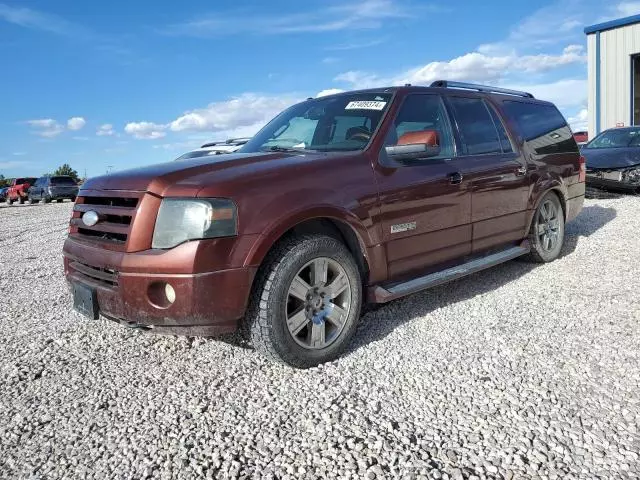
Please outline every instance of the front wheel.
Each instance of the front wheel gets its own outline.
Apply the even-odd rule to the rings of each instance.
[[[349,250],[337,238],[321,235],[308,235],[289,239],[279,245],[269,257],[256,283],[247,317],[249,334],[254,347],[269,358],[299,368],[308,368],[334,359],[340,355],[348,345],[359,319],[362,297],[362,283],[359,270]]]
[[[23,196],[19,196],[18,199],[19,204],[22,205],[25,203],[25,198]]]
[[[534,262],[541,263],[551,262],[559,256],[564,242],[565,227],[564,214],[559,198],[555,193],[549,192],[543,198],[535,212],[534,215],[529,236],[529,241],[531,248],[529,259]]]
[[[28,201],[29,205],[33,205],[35,202],[32,196],[30,194],[28,197]]]

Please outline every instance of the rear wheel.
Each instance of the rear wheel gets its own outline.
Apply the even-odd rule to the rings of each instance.
[[[307,368],[335,359],[344,351],[356,327],[360,312],[362,293],[362,285],[359,270],[351,254],[345,246],[335,238],[322,235],[312,235],[291,238],[280,245],[269,257],[265,267],[256,283],[247,317],[249,334],[256,349],[271,359],[300,368]]]
[[[25,198],[23,196],[19,196],[18,199],[20,205],[21,203],[21,205],[25,203]]]
[[[63,201],[63,199],[57,199],[57,201],[56,199],[57,203],[62,203]]]
[[[48,203],[52,200],[45,194],[43,193],[41,197],[41,202],[44,203]]]
[[[565,225],[564,218],[564,213],[558,197],[555,193],[549,192],[543,198],[535,212],[529,235],[529,241],[531,248],[529,259],[538,263],[544,263],[553,261],[559,256],[564,242]]]

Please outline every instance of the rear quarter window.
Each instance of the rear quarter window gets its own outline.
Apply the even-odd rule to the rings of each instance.
[[[546,104],[538,104],[507,100],[503,102],[502,106],[505,113],[515,125],[522,137],[537,154],[573,153],[579,151],[572,133],[565,119],[555,106]]]

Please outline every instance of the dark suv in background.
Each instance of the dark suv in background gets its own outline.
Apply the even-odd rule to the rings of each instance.
[[[28,193],[28,202],[32,204],[38,201],[44,203],[48,203],[52,201],[62,202],[64,199],[75,200],[78,193],[79,187],[73,178],[68,176],[45,176],[37,179],[34,185],[29,188]]]
[[[128,326],[167,333],[214,335],[242,328],[259,352],[298,367],[309,367],[335,358],[344,350],[356,328],[362,303],[383,303],[524,255],[536,262],[551,262],[561,254],[566,223],[578,215],[584,202],[585,166],[568,124],[553,103],[538,100],[528,93],[469,84],[440,81],[428,87],[404,86],[347,92],[302,102],[285,110],[235,153],[184,159],[90,179],[83,185],[75,204],[64,249],[65,273],[73,291],[75,308],[90,318],[106,317]]]

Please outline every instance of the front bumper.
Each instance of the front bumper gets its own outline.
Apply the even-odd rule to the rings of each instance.
[[[640,184],[634,183],[625,182],[624,180],[614,180],[600,177],[596,175],[590,174],[586,174],[586,182],[588,186],[597,187],[606,189],[626,191],[633,191],[640,190]]]
[[[96,248],[67,238],[64,247],[64,270],[68,282],[79,282],[95,289],[100,313],[104,317],[132,327],[149,328],[159,333],[165,333],[210,336],[231,332],[237,329],[239,321],[244,316],[256,268],[230,268],[206,273],[162,273],[172,262],[172,257],[183,258],[185,249],[168,250],[159,255],[151,255],[147,252],[125,253]],[[154,286],[169,283],[175,291],[175,302],[161,306],[154,296]],[[138,268],[126,268],[130,265],[141,265],[145,263],[144,273]],[[198,251],[199,245],[191,245],[187,247],[191,253]]]

